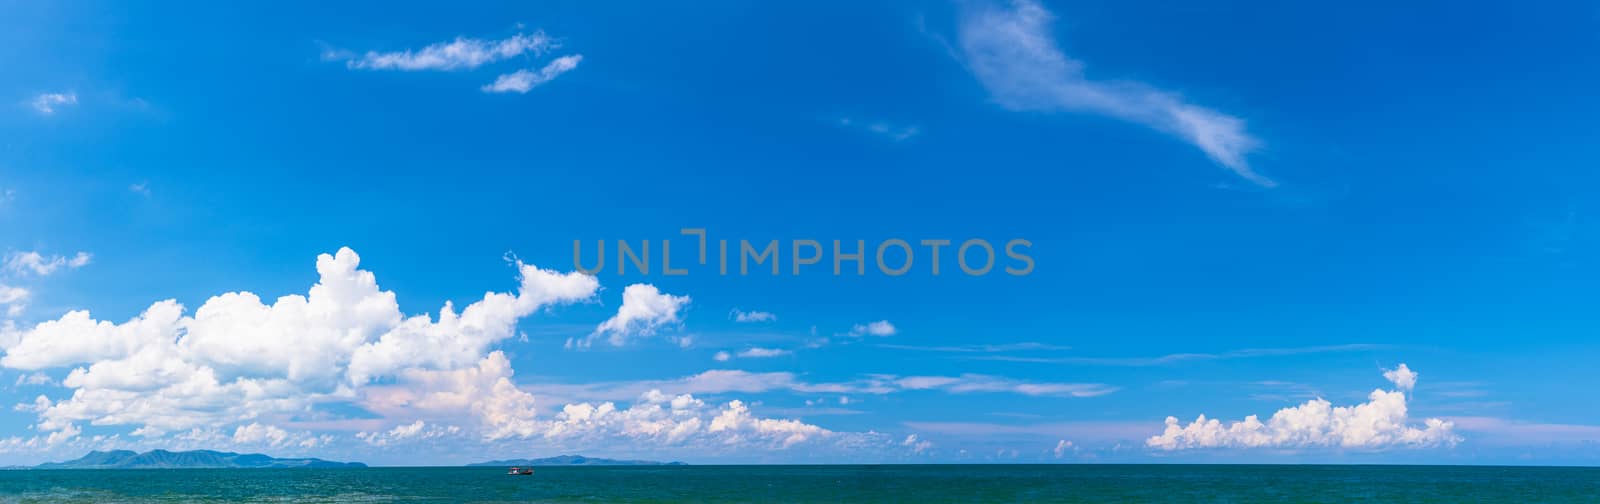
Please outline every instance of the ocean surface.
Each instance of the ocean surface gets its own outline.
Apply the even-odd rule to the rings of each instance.
[[[0,502],[763,502],[901,502],[922,504],[952,502],[1205,502],[1210,503],[1311,502],[1600,502],[1600,468],[1405,466],[1045,465],[889,465],[881,466],[694,466],[672,467],[539,467],[534,476],[509,476],[500,468],[230,469],[105,470],[0,470]]]

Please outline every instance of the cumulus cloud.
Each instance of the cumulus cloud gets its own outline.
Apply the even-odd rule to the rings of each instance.
[[[751,311],[743,311],[738,308],[734,308],[729,312],[729,317],[737,322],[744,323],[755,323],[777,321],[776,315],[770,312],[753,310]]]
[[[272,446],[282,445],[291,435],[286,431],[278,427],[253,422],[249,424],[237,427],[232,437],[233,442],[241,444],[266,444]]]
[[[901,443],[902,446],[910,448],[913,453],[920,454],[933,447],[933,443],[929,441],[920,439],[917,434],[909,434]]]
[[[798,420],[758,415],[757,406],[725,396],[713,404],[690,393],[790,389],[832,394],[896,389],[893,377],[878,376],[847,384],[807,384],[786,373],[707,372],[684,380],[614,384],[570,386],[518,385],[510,358],[494,346],[514,336],[518,320],[549,307],[592,299],[600,287],[593,277],[579,273],[561,273],[515,262],[518,284],[513,292],[490,292],[459,310],[447,302],[435,315],[403,315],[394,292],[382,290],[353,250],[343,249],[316,259],[317,280],[308,291],[267,301],[248,291],[212,296],[190,315],[178,300],[162,300],[123,322],[99,320],[83,309],[21,329],[11,322],[0,323],[0,366],[20,370],[67,369],[59,385],[71,390],[54,401],[43,394],[14,408],[35,417],[35,437],[0,440],[0,447],[42,453],[53,450],[114,447],[211,448],[230,445],[281,452],[325,447],[334,442],[357,448],[392,446],[448,437],[460,442],[518,441],[583,448],[626,440],[633,446],[708,449],[710,455],[747,456],[749,447],[782,450],[802,445],[831,449],[901,450],[895,440],[879,434],[838,432]],[[666,295],[648,284],[626,288],[622,308],[596,332],[638,335],[679,321],[688,297]],[[555,390],[552,413],[540,413],[534,393]],[[359,433],[337,437],[306,429],[341,428]],[[82,434],[90,428],[121,431],[108,436]],[[343,418],[342,410],[361,411],[361,418]]]
[[[387,431],[365,431],[357,433],[356,438],[373,446],[386,446],[392,443],[401,443],[425,440],[429,440],[455,436],[463,432],[460,427],[453,425],[444,426],[429,424],[421,420],[408,424],[398,425]]]
[[[514,372],[503,352],[495,350],[472,367],[450,370],[409,369],[402,372],[396,386],[373,387],[366,391],[360,402],[364,408],[392,418],[456,418],[463,412],[470,412],[480,424],[481,438],[490,441],[513,437],[530,437],[538,431],[536,401],[533,395],[518,388],[511,378]]]
[[[529,34],[517,34],[505,39],[493,40],[459,37],[451,41],[434,43],[420,49],[389,52],[370,51],[357,57],[340,51],[329,51],[324,53],[324,60],[344,60],[349,68],[365,70],[430,71],[449,71],[474,69],[486,64],[527,54],[536,56],[559,45],[541,31]]]
[[[569,55],[555,59],[536,71],[528,69],[522,69],[512,73],[499,75],[494,82],[483,86],[481,90],[487,93],[506,93],[513,92],[521,94],[529,92],[533,88],[551,81],[563,74],[575,69],[583,59],[583,55]]]
[[[37,96],[29,102],[29,105],[41,114],[47,115],[51,115],[55,113],[59,107],[64,106],[76,105],[78,101],[76,94],[71,92],[64,93],[44,93]]]
[[[597,339],[603,338],[613,346],[623,346],[633,339],[654,335],[658,329],[681,322],[680,312],[690,303],[691,298],[687,296],[675,296],[661,292],[657,287],[649,284],[634,284],[626,287],[623,294],[623,302],[616,315],[603,322],[587,337],[576,341],[568,340],[568,347],[588,348]]]
[[[8,255],[5,261],[5,269],[16,274],[33,274],[41,276],[50,275],[63,268],[74,269],[88,265],[92,259],[92,254],[85,252],[80,252],[70,257],[58,255],[47,256],[35,251],[15,252]]]
[[[1404,392],[1375,389],[1368,395],[1368,402],[1352,406],[1333,407],[1329,401],[1318,398],[1295,407],[1281,409],[1264,423],[1253,414],[1243,420],[1226,424],[1202,415],[1186,426],[1174,417],[1166,417],[1164,432],[1146,440],[1147,446],[1164,450],[1177,450],[1203,448],[1295,448],[1328,447],[1375,449],[1395,447],[1427,447],[1453,444],[1459,441],[1452,422],[1434,418],[1425,419],[1420,426],[1411,424],[1407,410],[1407,398]],[[1415,375],[1402,364],[1396,371],[1405,370],[1408,379],[1402,389],[1414,385]],[[1390,378],[1399,385],[1403,380]]]
[[[1260,146],[1260,141],[1245,131],[1245,120],[1187,102],[1179,95],[1136,82],[1091,80],[1084,75],[1084,64],[1064,54],[1049,30],[1055,16],[1034,0],[1014,0],[1006,7],[989,4],[968,6],[959,24],[959,48],[969,69],[1000,106],[1016,111],[1064,111],[1096,114],[1138,124],[1175,136],[1197,147],[1211,159],[1241,177],[1263,187],[1274,187],[1276,182],[1252,170],[1245,157]]]
[[[457,314],[447,302],[436,321],[425,315],[403,317],[392,293],[380,290],[372,273],[358,269],[359,257],[349,248],[317,257],[318,282],[307,295],[285,295],[269,305],[250,292],[233,292],[210,298],[190,317],[175,300],[160,301],[123,324],[94,319],[82,309],[22,331],[11,330],[0,366],[32,370],[78,365],[61,382],[74,393],[39,413],[38,429],[51,432],[78,423],[137,426],[136,435],[156,436],[167,432],[220,425],[305,410],[318,402],[350,400],[373,378],[385,376],[403,380],[417,373],[483,369],[489,345],[513,336],[516,320],[544,306],[586,300],[599,288],[596,279],[579,273],[563,274],[517,263],[522,283],[516,293],[489,293]],[[509,365],[494,361],[506,368],[485,371],[509,376]]]
[[[1413,389],[1418,378],[1418,374],[1409,369],[1406,364],[1402,363],[1396,369],[1390,370],[1386,370],[1383,375],[1387,379],[1392,382],[1399,388],[1403,390],[1409,391]]]
[[[618,408],[613,402],[568,404],[549,422],[542,425],[544,438],[560,440],[593,437],[615,438],[619,437],[663,445],[740,446],[764,446],[772,448],[788,448],[804,442],[836,436],[832,431],[796,420],[764,418],[753,414],[748,405],[738,400],[730,401],[719,407],[712,406],[688,394],[672,396],[653,390],[644,394],[630,407]]]
[[[885,319],[865,324],[855,324],[847,335],[857,337],[867,335],[883,337],[895,335],[897,331],[894,325],[893,325]]]

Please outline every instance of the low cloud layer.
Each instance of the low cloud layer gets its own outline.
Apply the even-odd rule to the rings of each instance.
[[[70,393],[57,398],[41,395],[14,410],[36,416],[34,437],[0,439],[0,451],[124,447],[239,447],[301,452],[333,443],[378,447],[452,438],[468,443],[517,439],[581,445],[623,439],[663,446],[786,447],[822,439],[861,444],[873,435],[838,433],[799,421],[760,417],[739,399],[712,406],[686,393],[669,396],[658,390],[631,393],[632,405],[620,406],[610,401],[573,403],[541,417],[535,396],[517,383],[510,359],[497,346],[513,336],[520,320],[550,307],[592,300],[601,289],[595,277],[575,272],[563,273],[514,262],[519,282],[514,292],[492,292],[460,309],[447,302],[435,315],[403,315],[393,292],[380,289],[374,274],[359,268],[361,258],[350,248],[316,258],[318,281],[306,294],[285,295],[269,303],[251,292],[230,292],[210,298],[191,314],[176,300],[159,301],[125,323],[99,320],[83,309],[28,327],[0,326],[1,367],[30,372],[19,384],[56,385],[44,371],[68,370],[58,384]],[[619,314],[601,325],[601,334],[641,334],[675,321],[689,298],[664,294],[648,284],[626,288]],[[355,419],[330,416],[329,410],[364,410]],[[90,426],[113,433],[84,436]],[[337,437],[310,424],[345,431]]]

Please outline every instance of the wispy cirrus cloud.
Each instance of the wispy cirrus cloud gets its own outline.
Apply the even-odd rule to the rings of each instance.
[[[742,358],[767,358],[791,355],[793,352],[789,350],[773,348],[753,347],[740,351],[737,355]]]
[[[840,117],[836,123],[842,128],[861,131],[896,142],[909,140],[921,134],[922,130],[919,125],[897,124],[886,121],[876,120],[867,120],[849,117]]]
[[[1317,346],[1274,348],[1258,348],[1242,349],[1216,353],[1175,353],[1152,357],[1048,357],[1001,355],[984,355],[967,357],[976,360],[991,360],[995,361],[1055,364],[1070,364],[1136,367],[1166,365],[1192,361],[1204,361],[1341,352],[1357,352],[1388,348],[1386,345],[1370,344],[1342,344]]]
[[[1532,422],[1495,417],[1475,416],[1445,417],[1456,426],[1457,430],[1472,434],[1473,443],[1482,443],[1500,446],[1523,446],[1539,444],[1559,444],[1592,445],[1600,442],[1600,425]]]
[[[62,92],[60,93],[43,93],[36,96],[28,102],[30,106],[39,113],[45,115],[54,115],[60,107],[74,105],[78,104],[78,99],[75,93],[71,92]]]
[[[583,59],[583,55],[571,55],[557,58],[536,71],[526,69],[522,69],[515,72],[498,76],[495,81],[480,88],[487,93],[526,93],[536,87],[549,82],[563,74],[575,69]]]
[[[717,369],[675,379],[587,383],[583,384],[533,384],[528,389],[542,396],[585,401],[630,399],[655,389],[668,394],[711,395],[733,393],[785,392],[799,394],[848,394],[881,395],[915,391],[932,391],[956,394],[1009,393],[1039,397],[1094,397],[1116,392],[1118,387],[1097,383],[1038,382],[981,374],[902,376],[891,374],[871,374],[844,381],[809,381],[792,372],[752,372],[740,370]]]
[[[1138,124],[1175,136],[1197,147],[1214,161],[1241,177],[1263,187],[1275,187],[1277,182],[1253,170],[1246,159],[1262,142],[1245,131],[1245,120],[1188,102],[1175,93],[1136,82],[1091,80],[1084,73],[1084,63],[1064,54],[1049,29],[1056,16],[1034,0],[1015,0],[1004,6],[984,2],[967,5],[959,23],[959,49],[965,64],[1001,107],[1017,111],[1072,112],[1096,114]]]
[[[24,301],[31,295],[29,290],[22,288],[0,284],[0,305],[16,303]]]
[[[1096,397],[1112,393],[1120,389],[1113,386],[1097,383],[1048,383],[1030,382],[979,374],[962,374],[958,376],[912,376],[892,379],[891,383],[902,390],[938,390],[957,394],[995,392],[1006,392],[1032,396]]]
[[[14,317],[19,315],[25,311],[28,298],[32,295],[31,291],[25,288],[8,285],[0,283],[0,305],[5,307],[5,315],[9,317]],[[0,344],[4,344],[7,338],[3,332],[0,332]]]
[[[58,255],[45,255],[35,251],[27,251],[25,252],[14,252],[8,255],[4,265],[6,270],[18,274],[32,274],[42,276],[50,275],[61,269],[75,269],[89,264],[92,260],[92,254],[81,251],[70,257]]]
[[[1032,342],[1023,342],[1019,343],[963,345],[933,346],[925,346],[894,344],[879,344],[874,346],[882,348],[903,350],[943,353],[958,353],[962,354],[977,353],[996,353],[1026,351],[1061,351],[1070,350],[1072,347]]]
[[[747,311],[740,310],[739,308],[733,308],[729,313],[729,318],[737,322],[744,323],[750,323],[771,322],[777,320],[777,316],[771,312],[755,310]]]
[[[361,70],[438,71],[471,70],[490,63],[524,55],[536,56],[560,46],[557,42],[542,32],[535,32],[527,34],[517,34],[501,40],[488,40],[461,36],[451,41],[434,43],[419,49],[384,52],[370,51],[356,56],[348,51],[328,50],[323,53],[324,60],[345,62],[348,68]]]
[[[468,71],[499,62],[521,57],[537,57],[559,48],[560,42],[541,31],[530,33],[519,33],[507,38],[495,40],[459,36],[453,40],[431,44],[422,48],[383,52],[371,51],[359,54],[346,50],[326,49],[321,56],[326,61],[343,61],[351,70],[417,72],[422,71]],[[523,94],[576,68],[583,58],[580,53],[557,58],[537,69],[523,69],[499,75],[494,81],[480,87],[481,91],[488,93],[514,93]]]
[[[897,329],[893,324],[886,320],[881,320],[862,324],[855,324],[846,335],[851,337],[872,336],[884,337],[891,336],[897,333]]]

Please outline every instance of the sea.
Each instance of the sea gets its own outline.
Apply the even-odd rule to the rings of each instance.
[[[220,469],[81,470],[0,470],[0,502],[151,502],[506,503],[513,502],[589,503],[764,502],[823,503],[1024,503],[1047,502],[1120,503],[1333,503],[1600,502],[1600,468],[1446,466],[1252,465],[874,465],[770,466],[540,467],[533,476],[509,476],[503,468]]]

